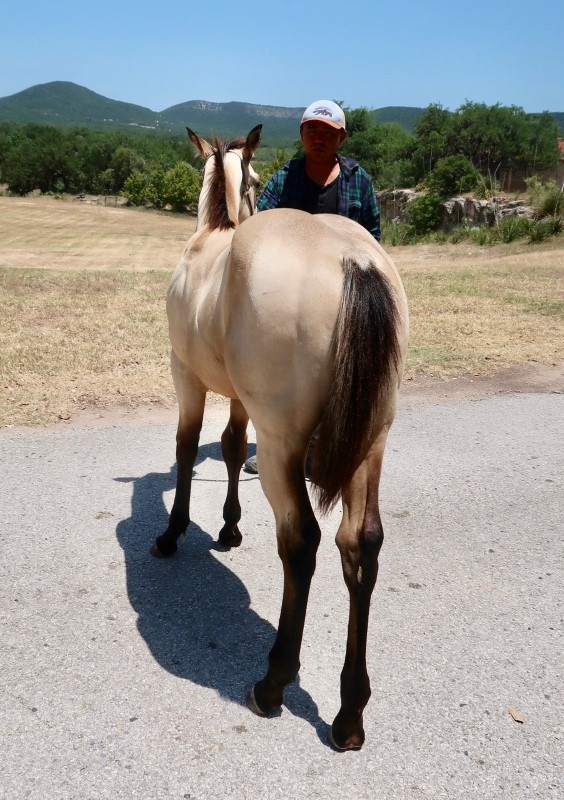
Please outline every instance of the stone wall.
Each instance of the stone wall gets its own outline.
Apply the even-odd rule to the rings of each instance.
[[[442,229],[446,231],[460,225],[492,225],[501,218],[514,215],[531,217],[533,212],[523,201],[501,196],[485,200],[481,200],[467,196],[458,196],[446,200],[443,205],[443,216]],[[408,221],[408,204],[423,193],[408,189],[397,189],[384,191],[377,194],[382,217],[386,219],[397,221]]]

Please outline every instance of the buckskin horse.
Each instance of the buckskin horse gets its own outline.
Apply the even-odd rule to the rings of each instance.
[[[284,585],[279,624],[265,677],[250,689],[246,702],[255,714],[270,715],[282,706],[284,687],[296,678],[308,597],[320,534],[303,473],[310,437],[316,432],[311,475],[315,503],[325,513],[341,498],[343,511],[336,538],[350,600],[346,655],[341,677],[341,707],[331,727],[330,742],[337,750],[360,749],[364,741],[363,712],[370,695],[366,653],[369,606],[378,571],[378,555],[384,538],[377,495],[386,439],[395,414],[408,337],[407,303],[401,280],[390,258],[365,229],[346,217],[326,214],[312,215],[294,209],[274,209],[255,214],[255,194],[259,180],[250,163],[262,137],[260,124],[244,138],[210,144],[187,128],[191,142],[206,161],[195,233],[189,240],[170,283],[167,300],[173,379],[179,404],[176,493],[167,529],[156,540],[150,552],[157,557],[172,556],[190,521],[189,510],[192,471],[197,451],[207,389],[230,398],[230,418],[220,440],[229,478],[219,542],[228,547],[241,544],[238,477],[246,455],[249,417],[256,429],[259,478],[275,516],[278,551],[283,565]]]

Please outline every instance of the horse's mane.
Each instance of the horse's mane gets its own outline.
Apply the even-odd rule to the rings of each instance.
[[[215,167],[212,177],[207,197],[208,213],[208,225],[211,230],[227,230],[236,226],[236,222],[230,218],[228,208],[226,193],[226,180],[224,164],[224,157],[230,150],[244,148],[246,139],[240,138],[229,141],[220,141],[216,136],[214,152]]]

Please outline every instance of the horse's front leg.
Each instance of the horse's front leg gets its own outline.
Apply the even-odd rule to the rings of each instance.
[[[335,540],[340,551],[344,578],[349,592],[350,602],[346,656],[341,675],[341,707],[332,725],[330,736],[331,743],[338,750],[359,750],[364,743],[363,712],[371,693],[370,682],[366,666],[367,634],[371,596],[377,579],[379,551],[383,542],[383,532],[378,503],[378,489],[386,434],[383,433],[356,472],[351,483],[343,493],[343,517]]]
[[[278,452],[261,450],[259,441],[259,454],[260,476],[264,491],[273,509],[276,518],[278,552],[283,564],[284,584],[282,605],[277,633],[274,644],[269,654],[269,667],[264,679],[255,684],[248,695],[248,704],[252,711],[260,715],[266,715],[282,706],[284,687],[295,679],[300,667],[299,657],[311,580],[315,569],[317,551],[320,539],[320,530],[310,503],[303,474],[307,440],[303,444],[300,453],[281,459],[282,443],[278,442]]]
[[[241,518],[241,509],[238,493],[240,471],[246,455],[247,447],[247,434],[248,414],[239,400],[231,400],[229,421],[221,437],[222,451],[228,474],[228,488],[227,495],[223,509],[223,518],[225,523],[219,534],[219,542],[228,547],[235,547],[241,544],[242,538],[238,525]]]
[[[171,360],[172,373],[179,406],[179,420],[176,439],[177,479],[175,497],[167,528],[155,541],[151,548],[152,555],[163,558],[171,556],[177,551],[177,541],[180,535],[184,534],[190,522],[189,509],[193,468],[198,450],[198,446],[204,411],[206,390],[194,373],[179,361],[173,352]]]

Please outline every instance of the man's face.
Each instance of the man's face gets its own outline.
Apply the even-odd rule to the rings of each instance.
[[[301,128],[300,133],[307,158],[313,161],[326,161],[334,159],[337,150],[340,145],[347,135],[344,130],[334,128],[320,121],[313,120],[304,122]]]

